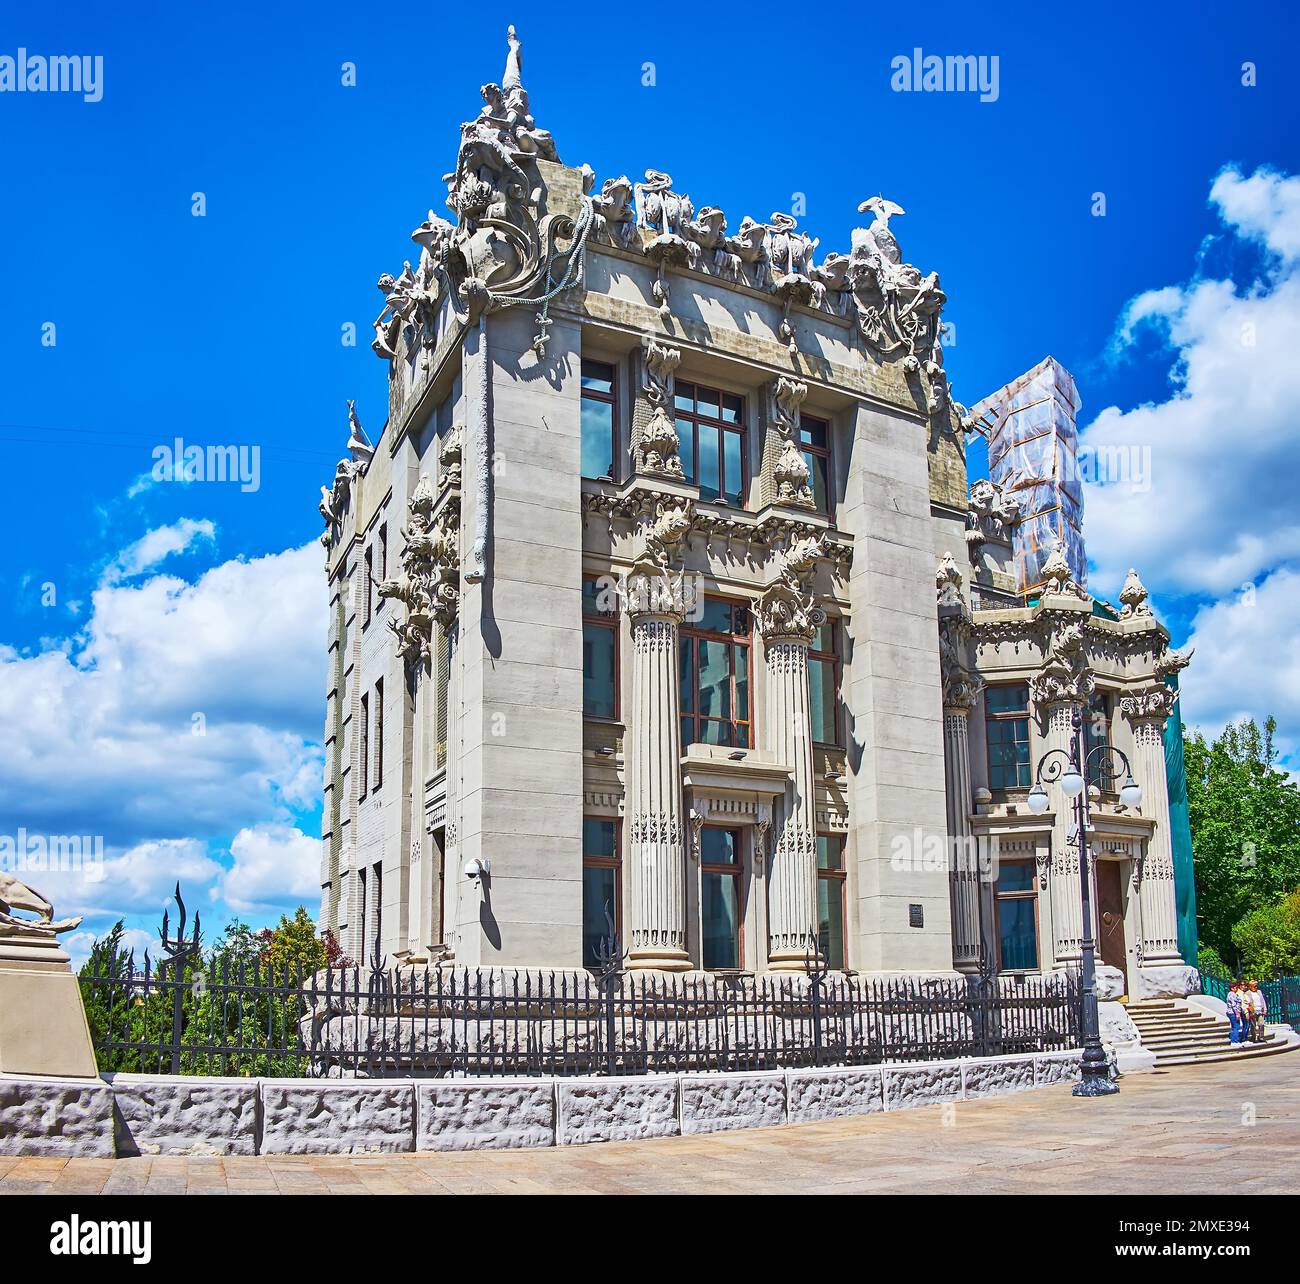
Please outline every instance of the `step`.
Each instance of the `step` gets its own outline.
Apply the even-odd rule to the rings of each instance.
[[[1188,1055],[1184,1054],[1168,1057],[1157,1056],[1157,1066],[1163,1068],[1172,1066],[1212,1064],[1245,1059],[1252,1057],[1281,1054],[1294,1051],[1300,1047],[1300,1043],[1290,1042],[1283,1042],[1279,1040],[1252,1046],[1247,1050],[1229,1050],[1218,1053]]]
[[[1231,1028],[1226,1024],[1201,1023],[1200,1024],[1171,1027],[1137,1027],[1144,1038],[1177,1037],[1188,1035],[1218,1035],[1227,1040]]]

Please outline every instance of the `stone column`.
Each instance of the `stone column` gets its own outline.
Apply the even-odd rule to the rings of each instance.
[[[1048,786],[1055,819],[1052,832],[1049,882],[1052,928],[1052,951],[1055,967],[1078,966],[1082,955],[1082,909],[1079,875],[1079,843],[1069,841],[1075,822],[1075,800],[1067,798],[1057,786]],[[1076,705],[1073,700],[1059,699],[1045,702],[1046,735],[1043,750],[1038,759],[1058,748],[1076,759],[1074,716]]]
[[[636,969],[688,970],[691,964],[686,948],[685,860],[681,762],[678,626],[682,617],[670,578],[665,575],[640,574],[629,577],[627,594],[632,636],[632,685],[627,720],[626,812],[629,823],[628,967]]]
[[[1121,709],[1132,726],[1134,739],[1133,772],[1143,794],[1141,813],[1155,821],[1155,827],[1140,865],[1139,898],[1141,925],[1141,966],[1177,964],[1182,962],[1178,949],[1177,914],[1163,732],[1176,697],[1174,690],[1159,684],[1121,699]]]
[[[951,881],[954,967],[960,971],[977,972],[980,960],[980,870],[973,849],[969,819],[971,792],[969,741],[969,716],[974,696],[969,703],[956,704],[944,702],[944,754],[947,794],[948,834],[952,852]]]
[[[777,759],[791,769],[767,875],[769,968],[780,971],[802,971],[816,951],[816,887],[817,865],[815,795],[808,669],[808,650],[816,628],[826,617],[816,603],[814,585],[818,562],[825,552],[819,536],[795,533],[780,556],[774,579],[759,604],[758,625],[765,642],[768,746]]]
[[[949,844],[953,963],[958,971],[973,972],[979,969],[981,950],[981,906],[980,867],[974,850],[969,819],[972,797],[969,727],[970,712],[986,684],[962,665],[960,648],[968,623],[961,600],[939,605],[941,670],[943,685],[944,754],[947,830]]]
[[[810,953],[816,951],[816,823],[808,667],[809,638],[801,636],[774,636],[766,639],[767,696],[771,749],[779,761],[792,767],[792,779],[787,785],[768,876],[769,966],[772,970],[799,971],[807,968]]]

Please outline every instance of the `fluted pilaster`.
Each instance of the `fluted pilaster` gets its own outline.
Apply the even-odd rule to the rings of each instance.
[[[792,781],[788,783],[768,876],[769,966],[774,970],[805,970],[811,953],[816,951],[816,837],[814,779],[808,671],[809,642],[804,637],[776,637],[767,640],[766,653],[770,741],[773,752],[792,768]]]
[[[948,832],[952,854],[950,877],[954,966],[961,971],[975,971],[979,968],[981,943],[980,920],[980,870],[974,856],[969,819],[971,780],[969,744],[969,704],[950,704],[944,708],[944,749]]]
[[[1176,900],[1172,848],[1169,825],[1169,807],[1163,735],[1165,722],[1173,704],[1173,693],[1162,686],[1143,696],[1123,699],[1122,708],[1132,724],[1134,739],[1133,772],[1143,794],[1141,812],[1156,823],[1141,865],[1138,886],[1141,923],[1141,965],[1179,963]]]
[[[686,970],[691,965],[686,949],[685,859],[680,756],[680,711],[678,661],[678,619],[670,614],[647,613],[632,616],[632,686],[628,725],[627,813],[629,820],[629,967],[644,969]]]
[[[1055,818],[1054,822],[1049,879],[1054,961],[1058,967],[1080,963],[1082,950],[1082,906],[1081,902],[1078,835],[1073,843],[1068,840],[1076,820],[1074,803],[1057,788],[1052,790]],[[1045,754],[1059,748],[1078,761],[1074,721],[1075,705],[1068,701],[1057,701],[1048,705]]]

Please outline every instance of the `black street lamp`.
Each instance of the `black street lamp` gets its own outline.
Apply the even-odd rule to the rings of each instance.
[[[1073,1095],[1091,1097],[1114,1094],[1120,1090],[1109,1076],[1106,1054],[1101,1044],[1095,974],[1095,945],[1092,928],[1090,867],[1088,837],[1090,822],[1088,792],[1090,785],[1114,782],[1123,770],[1125,777],[1119,800],[1130,810],[1140,806],[1143,792],[1134,780],[1127,755],[1109,744],[1099,744],[1084,753],[1081,707],[1073,706],[1071,749],[1057,748],[1048,751],[1039,761],[1034,782],[1027,801],[1031,813],[1042,815],[1050,805],[1044,782],[1058,781],[1063,794],[1074,802],[1079,859],[1082,905],[1082,938],[1081,942],[1083,1051],[1081,1061],[1082,1079],[1073,1087]]]

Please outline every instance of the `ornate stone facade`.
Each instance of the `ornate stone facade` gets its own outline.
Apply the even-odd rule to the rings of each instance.
[[[321,912],[356,959],[378,951],[414,964],[580,967],[612,918],[628,968],[800,971],[811,966],[929,974],[977,970],[997,948],[993,884],[979,865],[932,858],[1001,834],[1041,882],[1041,969],[1071,965],[1078,949],[1070,836],[1064,819],[1027,817],[1016,789],[990,789],[987,703],[993,687],[1024,687],[1032,754],[1064,739],[1073,713],[1100,692],[1126,715],[1108,724],[1146,778],[1156,770],[1157,703],[1179,666],[1134,574],[1120,595],[1123,611],[1097,611],[1061,559],[1048,559],[1042,600],[1026,606],[987,576],[1020,514],[1015,496],[978,481],[967,496],[963,443],[969,417],[952,399],[943,363],[940,280],[906,262],[895,231],[903,207],[877,196],[863,202],[846,251],[827,251],[788,214],[731,219],[651,169],[639,180],[563,165],[523,86],[521,42],[510,29],[505,72],[461,130],[446,188],[450,221],[431,212],[411,234],[419,260],[383,277],[374,346],[387,372],[387,426],[372,444],[350,402],[347,450],[322,498],[331,617]],[[1144,957],[1167,957],[1168,919],[1153,890],[1165,871],[1157,811],[1126,814],[1104,795],[1094,811],[1104,831],[1144,854],[1134,896]],[[584,439],[612,469],[584,477]],[[803,431],[809,418],[826,427],[821,446]]]

